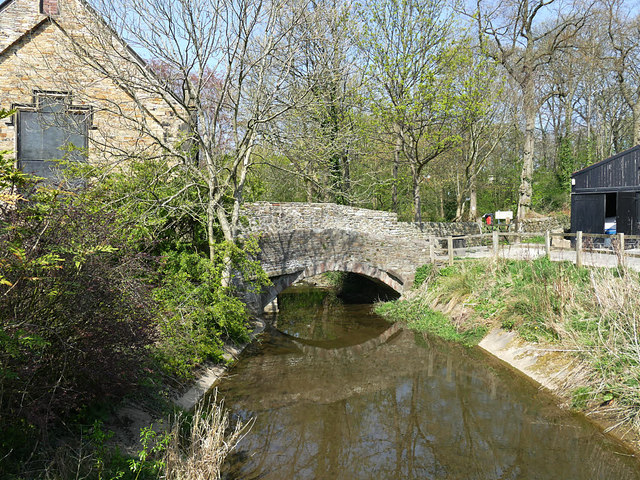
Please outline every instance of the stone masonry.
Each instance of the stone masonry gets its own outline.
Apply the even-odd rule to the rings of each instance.
[[[424,223],[422,232],[415,224],[398,221],[395,213],[370,210],[327,203],[274,203],[260,202],[246,205],[244,213],[248,223],[245,228],[245,235],[258,234],[261,251],[260,260],[265,271],[274,284],[259,295],[250,298],[249,302],[253,308],[260,310],[270,302],[285,288],[298,280],[329,271],[343,271],[361,274],[383,283],[401,293],[412,285],[415,271],[418,266],[428,262],[430,243],[435,236],[450,236],[476,234],[481,233],[476,223]]]
[[[143,61],[118,38],[84,0],[0,0],[0,109],[8,110],[15,106],[33,104],[37,92],[67,93],[73,106],[91,108],[92,124],[89,133],[89,160],[126,158],[137,153],[149,153],[149,147],[155,143],[148,133],[161,137],[178,131],[179,123],[176,119],[176,111],[160,98],[142,88],[130,92],[112,80],[114,71],[128,79],[137,78],[146,67]],[[17,151],[17,126],[10,120],[0,121],[0,150]],[[140,77],[141,87],[145,78]]]

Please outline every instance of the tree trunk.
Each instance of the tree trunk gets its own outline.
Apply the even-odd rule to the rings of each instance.
[[[472,159],[471,170],[471,174],[469,180],[469,194],[470,200],[469,206],[470,208],[469,217],[471,221],[480,221],[477,212],[477,167],[476,156],[474,155]]]
[[[395,148],[394,153],[393,172],[392,195],[392,210],[397,214],[399,213],[398,202],[398,174],[400,158],[400,154],[402,147],[402,140],[399,133],[397,133]]]
[[[243,203],[243,192],[248,172],[251,165],[251,161],[253,148],[254,134],[252,133],[249,140],[249,145],[242,155],[242,159],[237,176],[237,182],[234,191],[234,201],[230,225],[231,241],[235,242],[238,235],[238,229],[240,213],[240,209]]]
[[[536,104],[533,71],[528,71],[525,76],[523,88],[523,103],[525,119],[525,129],[523,159],[517,214],[517,219],[519,227],[531,208],[532,194],[532,183],[534,156],[535,134],[535,124],[537,111]]]
[[[304,180],[305,188],[307,203],[312,203],[314,200],[314,191],[312,182],[306,178]]]
[[[224,207],[218,203],[216,206],[216,214],[219,225],[223,233],[226,242],[231,243],[234,241],[232,233],[232,228],[228,220],[227,213]],[[231,286],[232,272],[232,267],[231,258],[229,252],[225,251],[223,257],[219,259],[222,263],[222,269],[221,286],[225,288]]]
[[[458,199],[456,210],[456,216],[454,220],[455,222],[462,221],[466,211],[466,199],[464,199],[461,195]]]
[[[456,214],[454,220],[455,222],[462,221],[465,214],[466,208],[466,196],[467,192],[468,182],[465,174],[465,185],[463,188],[460,184],[459,174],[457,172],[456,177]]]
[[[591,87],[589,84],[587,92],[587,106],[586,127],[586,131],[587,141],[591,141],[592,129],[591,125],[592,109],[592,98]],[[591,160],[589,156],[589,164]]]
[[[640,145],[640,100],[633,105],[633,146]]]
[[[420,225],[422,225],[421,208],[420,186],[419,177],[420,171],[412,168],[412,182],[413,194],[414,216],[414,221]]]
[[[348,154],[344,154],[343,159],[343,165],[344,169],[343,176],[343,184],[344,188],[343,189],[345,200],[345,205],[351,205],[351,188],[350,165],[350,160]]]
[[[209,257],[211,262],[213,262],[215,258],[216,249],[215,238],[215,218],[216,220],[215,204],[210,195],[209,201],[207,205],[207,238],[209,250]]]

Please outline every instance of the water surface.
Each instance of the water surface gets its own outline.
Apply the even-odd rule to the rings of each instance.
[[[582,417],[554,407],[554,400],[530,382],[477,349],[470,350],[391,325],[371,312],[371,305],[344,305],[324,290],[294,290],[281,298],[282,310],[277,319],[278,330],[271,330],[249,349],[218,386],[219,393],[237,417],[246,420],[255,417],[255,424],[226,466],[226,478],[241,479],[549,479],[557,480],[640,479],[640,467],[631,454]]]

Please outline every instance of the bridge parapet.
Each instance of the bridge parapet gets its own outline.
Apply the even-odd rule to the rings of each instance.
[[[480,227],[474,223],[460,224],[445,224],[425,223],[423,232],[412,223],[399,222],[395,213],[377,211],[333,204],[275,203],[260,202],[246,205],[244,213],[248,220],[244,234],[258,234],[261,252],[259,259],[266,273],[273,280],[273,285],[249,301],[259,311],[275,298],[280,291],[300,279],[329,271],[345,271],[361,274],[380,282],[401,293],[412,285],[415,269],[429,260],[429,248],[432,236],[464,235],[478,233]]]
[[[479,225],[472,222],[447,223],[443,222],[423,222],[422,230],[414,223],[398,221],[396,213],[366,209],[328,203],[301,203],[293,202],[283,203],[257,202],[245,205],[245,214],[249,222],[247,232],[258,232],[287,231],[299,229],[311,230],[316,229],[329,229],[352,230],[360,233],[381,236],[424,238],[432,236],[440,237],[475,234],[481,233]]]

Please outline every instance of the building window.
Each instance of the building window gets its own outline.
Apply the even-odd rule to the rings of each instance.
[[[88,145],[88,131],[91,121],[91,108],[86,106],[73,106],[71,94],[58,92],[35,92],[33,104],[23,105],[16,105],[17,149],[18,166],[23,171],[50,180],[56,180],[61,167],[58,160],[85,161]]]

